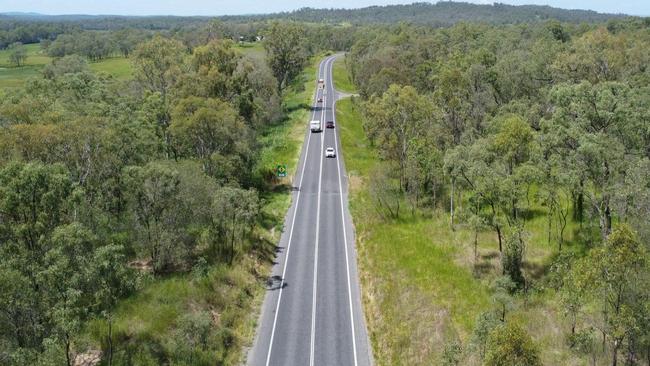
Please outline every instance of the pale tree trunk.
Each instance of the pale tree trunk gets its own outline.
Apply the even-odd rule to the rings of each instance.
[[[454,205],[455,179],[452,178],[451,183],[450,205],[450,221],[452,232],[454,229]]]

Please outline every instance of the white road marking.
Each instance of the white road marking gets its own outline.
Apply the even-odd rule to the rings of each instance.
[[[319,174],[319,179],[317,199],[316,238],[315,243],[314,268],[312,298],[312,315],[311,330],[310,353],[310,366],[314,366],[315,342],[315,329],[316,315],[317,293],[318,256],[319,240],[320,214],[322,178],[323,166],[323,152],[321,151]],[[321,104],[321,150],[324,147],[324,142],[325,130],[323,129],[326,104],[326,96],[323,96],[323,101]],[[327,79],[327,65],[331,59],[327,59],[325,62],[325,68],[324,79]]]
[[[346,230],[342,183],[341,176],[341,169],[340,165],[341,153],[342,150],[339,146],[337,137],[338,133],[337,134],[338,127],[335,127],[334,134],[336,147],[339,151],[336,158],[337,162],[337,171],[339,184],[342,221],[345,251],[347,279],[350,312],[352,339],[353,347],[354,365],[358,366],[355,332],[352,297],[350,274],[349,258],[348,253],[348,246]],[[336,99],[333,99],[332,114],[332,118],[335,126],[339,126],[336,122],[336,111],[335,109]],[[330,63],[330,70],[332,67],[332,63]],[[333,92],[334,96],[337,93]],[[330,74],[331,76],[331,69]]]
[[[291,246],[293,231],[298,210],[302,184],[306,164],[308,159],[310,140],[312,132],[309,130],[306,150],[302,168],[302,169],[296,201],[287,247],[287,252],[283,269],[278,298],[276,306],[274,318],[267,356],[266,362],[266,366],[269,366],[270,362],[274,336],[282,295],[287,266],[289,259],[290,250]],[[316,112],[317,102],[314,105],[314,110],[312,114],[311,121],[314,117]],[[323,67],[319,65],[319,70],[318,75],[320,78],[320,72]],[[318,91],[315,92],[315,99],[318,95]]]

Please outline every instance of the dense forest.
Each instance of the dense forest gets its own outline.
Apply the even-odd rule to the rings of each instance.
[[[384,223],[408,222],[413,217],[430,217],[433,212],[446,212],[449,231],[466,233],[469,250],[462,252],[475,279],[470,282],[491,288],[492,304],[482,314],[469,314],[475,327],[466,337],[457,322],[442,336],[447,343],[444,349],[417,350],[415,345],[385,350],[379,358],[388,364],[465,364],[508,365],[567,364],[646,364],[650,361],[650,324],[648,320],[650,297],[650,194],[650,69],[650,28],[647,22],[635,19],[588,26],[550,21],[545,23],[498,26],[464,23],[445,29],[404,25],[379,28],[361,34],[346,58],[347,68],[361,95],[360,107],[365,132],[383,162],[368,176],[368,192],[376,212]],[[535,328],[524,315],[554,311],[545,304],[556,304],[562,314],[556,325],[562,330],[560,344],[540,350],[531,339],[542,339],[556,321],[548,315],[545,323]],[[375,345],[407,340],[379,333]],[[415,322],[409,334],[427,331]],[[553,358],[568,349],[574,356]],[[492,249],[480,245],[480,239],[492,243]],[[520,349],[518,357],[507,349]]]

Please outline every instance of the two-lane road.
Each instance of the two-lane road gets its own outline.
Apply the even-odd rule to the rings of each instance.
[[[335,109],[336,93],[333,86],[332,69],[335,56],[330,56],[320,62],[317,79],[324,79],[324,89],[318,84],[314,98],[314,107],[310,120],[322,120],[323,132],[314,134],[309,131],[309,121],[305,121],[306,134],[298,170],[293,183],[295,188],[292,205],[285,219],[285,227],[279,246],[280,250],[272,273],[274,280],[265,297],[255,343],[248,355],[247,364],[255,366],[330,365],[334,366],[359,365],[370,365],[372,361],[361,305],[351,218],[347,209],[347,182],[336,128],[332,129],[324,128],[327,121],[335,121]],[[326,147],[335,147],[337,158],[325,158]]]

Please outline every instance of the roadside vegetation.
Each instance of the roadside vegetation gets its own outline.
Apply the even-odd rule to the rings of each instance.
[[[348,54],[346,66],[362,97],[337,103],[337,115],[351,187],[351,208],[357,232],[364,303],[377,364],[390,365],[513,365],[595,365],[641,364],[649,358],[648,323],[650,227],[647,220],[650,188],[650,140],[647,133],[648,87],[647,58],[641,50],[648,48],[647,23],[634,20],[578,27],[553,21],[535,26],[494,26],[463,23],[444,30],[407,25],[363,34]]]
[[[153,35],[136,44],[125,59],[105,57],[97,61],[79,51],[49,57],[35,56],[31,61],[38,71],[21,86],[5,90],[0,106],[0,183],[1,250],[0,275],[0,365],[73,365],[84,361],[114,365],[157,365],[167,363],[194,365],[240,364],[243,350],[252,341],[260,304],[290,198],[292,176],[295,171],[315,81],[315,66],[321,57],[306,50],[306,39],[299,32],[290,48],[293,69],[269,62],[279,52],[290,52],[273,41],[297,24],[279,24],[265,33],[268,52],[261,45],[235,42],[217,37],[189,49],[177,38]],[[289,177],[276,178],[277,164],[287,164]],[[35,46],[24,46],[30,51],[20,68],[28,67]],[[117,78],[94,70],[100,65],[116,73]],[[281,89],[274,74],[284,75]]]

